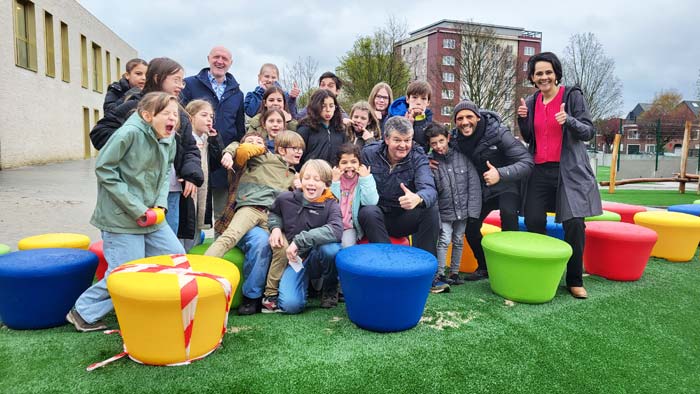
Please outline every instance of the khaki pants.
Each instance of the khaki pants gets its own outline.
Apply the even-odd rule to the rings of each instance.
[[[282,238],[283,246],[279,248],[272,248],[272,258],[268,273],[264,295],[267,297],[276,296],[278,295],[279,283],[288,263],[288,259],[286,254],[286,250],[289,245],[287,240],[283,233]]]
[[[206,251],[205,255],[210,256],[221,257],[238,244],[245,234],[252,229],[257,226],[267,230],[267,223],[268,215],[266,211],[262,211],[252,206],[243,206],[236,211],[228,227]]]

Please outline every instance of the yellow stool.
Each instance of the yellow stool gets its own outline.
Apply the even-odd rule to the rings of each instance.
[[[478,264],[472,250],[465,237],[464,240],[464,245],[460,262],[460,267],[459,271],[465,273],[473,273],[477,268]],[[482,236],[501,231],[501,228],[487,223],[483,223],[481,229],[480,229]],[[451,258],[452,244],[450,244],[447,253],[447,266],[451,266]]]
[[[227,321],[228,309],[241,276],[236,266],[222,259],[210,256],[186,255],[192,274],[161,272],[129,272],[151,266],[150,270],[158,270],[165,266],[176,268],[177,255],[151,257],[130,262],[120,267],[107,277],[107,286],[115,308],[126,350],[132,359],[141,363],[153,365],[168,365],[188,363],[193,360],[204,357],[215,350],[221,342]],[[217,278],[198,276],[201,272],[225,279],[228,283],[224,285]],[[196,302],[188,301],[196,294]],[[229,291],[227,304],[226,285]],[[183,281],[192,281],[184,286]]]
[[[648,211],[635,213],[634,220],[636,224],[649,228],[657,232],[658,239],[650,255],[671,261],[680,262],[685,262],[691,260],[695,254],[700,238],[700,217],[683,213],[663,211]]]
[[[50,248],[71,248],[88,250],[90,242],[90,238],[86,235],[71,233],[49,233],[45,234],[27,237],[19,241],[18,246],[19,250],[41,249]]]

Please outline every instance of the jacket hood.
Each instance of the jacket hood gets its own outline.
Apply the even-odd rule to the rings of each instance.
[[[401,96],[392,102],[389,107],[388,112],[390,116],[404,116],[408,109],[408,104],[405,96]],[[427,119],[432,119],[432,110],[429,108],[427,108],[425,114]]]

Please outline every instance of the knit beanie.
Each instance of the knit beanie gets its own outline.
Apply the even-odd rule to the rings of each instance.
[[[459,112],[463,110],[469,110],[473,112],[478,118],[481,118],[481,115],[477,106],[472,101],[468,100],[465,99],[457,104],[454,108],[453,111],[453,122],[456,122],[456,117]]]

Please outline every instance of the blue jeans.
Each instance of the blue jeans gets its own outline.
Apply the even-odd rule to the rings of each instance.
[[[179,224],[179,205],[181,192],[169,192],[168,197],[168,210],[165,219],[175,235],[177,236],[178,232]]]
[[[307,290],[310,278],[314,279],[318,277],[323,277],[323,291],[336,291],[338,283],[338,276],[335,263],[335,257],[341,248],[341,243],[329,243],[312,249],[303,262],[303,267],[299,272],[295,272],[291,265],[286,267],[279,284],[278,305],[283,312],[290,314],[296,314],[302,312],[306,304]]]
[[[146,257],[173,254],[181,254],[185,252],[179,240],[168,226],[163,226],[158,230],[148,234],[122,234],[102,231],[104,257],[108,265],[104,278],[87,289],[76,301],[75,308],[82,318],[89,323],[94,323],[103,317],[113,309],[112,301],[107,290],[107,278],[111,271],[125,263]]]
[[[244,235],[237,245],[245,254],[245,260],[242,274],[244,281],[242,288],[242,293],[245,297],[253,299],[262,297],[265,286],[272,253],[268,242],[269,238],[268,232],[259,227],[255,227]]]

